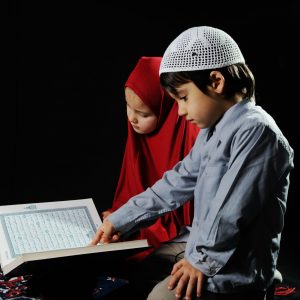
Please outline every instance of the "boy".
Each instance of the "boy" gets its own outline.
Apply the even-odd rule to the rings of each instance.
[[[178,103],[178,115],[185,116],[188,121],[196,124],[202,129],[191,152],[171,170],[166,172],[162,178],[144,192],[130,199],[125,205],[109,216],[98,230],[92,243],[117,241],[123,233],[136,230],[158,217],[182,205],[193,196],[195,208],[193,223],[183,259],[175,264],[170,276],[156,286],[148,297],[149,300],[174,299],[201,297],[201,299],[238,299],[264,300],[267,287],[271,285],[276,267],[289,185],[289,175],[293,165],[293,150],[272,118],[259,106],[255,105],[255,81],[236,42],[224,31],[213,27],[202,26],[191,28],[180,34],[169,46],[165,52],[160,67],[160,76],[161,84]]]

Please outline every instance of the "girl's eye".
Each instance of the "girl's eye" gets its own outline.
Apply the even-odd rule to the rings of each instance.
[[[187,101],[187,96],[182,96],[184,97],[180,97],[179,99],[185,101]]]
[[[146,118],[150,116],[150,114],[146,114],[142,113],[140,115],[144,118]]]

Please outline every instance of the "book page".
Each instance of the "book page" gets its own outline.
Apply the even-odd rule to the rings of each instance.
[[[1,259],[10,259],[24,253],[39,252],[53,250],[81,247],[89,244],[97,229],[101,224],[101,220],[97,212],[92,199],[83,199],[81,200],[74,200],[54,202],[25,204],[26,205],[12,205],[0,207],[0,220],[1,228],[0,232],[1,252]]]

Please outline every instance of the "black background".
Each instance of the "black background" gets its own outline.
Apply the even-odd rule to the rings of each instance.
[[[3,83],[9,91],[9,97],[4,99],[2,117],[6,124],[3,128],[3,188],[1,204],[65,200],[93,197],[99,210],[110,206],[120,169],[126,137],[126,116],[123,93],[123,84],[140,56],[161,56],[169,43],[183,31],[193,26],[208,25],[225,30],[237,41],[250,67],[256,76],[258,103],[272,115],[295,151],[295,168],[291,175],[291,184],[284,233],[284,247],[294,247],[299,228],[298,215],[298,201],[299,170],[297,166],[299,146],[298,122],[299,88],[299,37],[299,10],[296,1],[278,5],[245,1],[235,4],[211,2],[207,3],[187,1],[180,4],[156,4],[152,2],[140,2],[140,6],[128,5],[120,7],[117,3],[100,1],[61,2],[24,3],[20,1],[11,1],[9,5],[8,36],[8,63],[11,76]]]

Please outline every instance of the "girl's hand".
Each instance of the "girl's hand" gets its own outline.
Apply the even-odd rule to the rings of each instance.
[[[100,213],[100,215],[102,219],[103,220],[108,217],[111,213],[111,211],[107,210],[108,211],[104,211]]]

